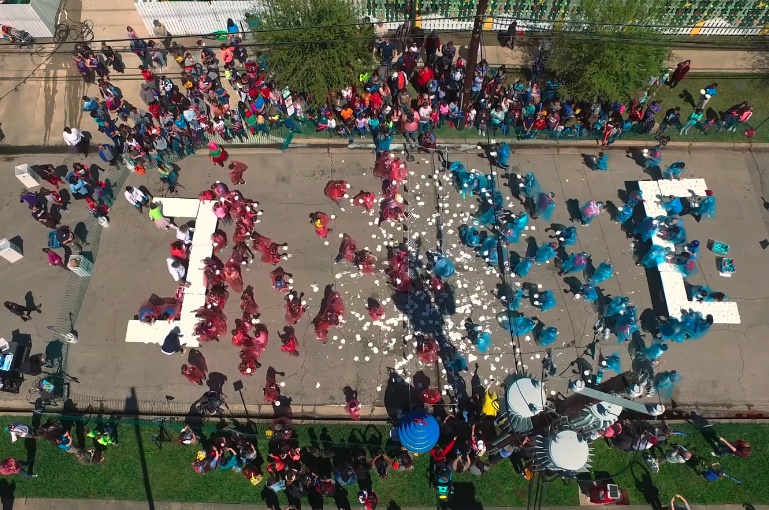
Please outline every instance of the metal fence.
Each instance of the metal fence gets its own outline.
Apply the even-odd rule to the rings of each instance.
[[[734,35],[738,36],[763,35],[769,32],[769,11],[761,1],[714,0],[694,0],[687,2],[669,2],[660,14],[658,23],[648,27],[651,31],[662,34],[685,35]],[[213,2],[183,1],[135,0],[135,6],[150,32],[153,20],[158,19],[175,35],[201,35],[226,30],[229,18],[243,31],[248,30],[247,15],[257,13],[265,7],[267,0],[221,0]],[[477,6],[477,0],[353,0],[357,6],[361,16],[383,21],[393,30],[406,20],[412,19],[425,30],[471,30]],[[583,28],[578,22],[569,22],[580,18],[580,0],[490,0],[483,29],[491,31],[505,30],[513,20],[517,20],[518,31],[539,31],[560,28],[577,30]]]
[[[769,11],[761,1],[713,0],[692,0],[688,2],[669,2],[660,14],[658,24],[653,29],[657,33],[704,35],[764,35],[769,24]],[[477,6],[477,0],[364,0],[360,0],[361,9],[366,15],[395,24],[416,17],[423,29],[448,30],[471,30]],[[488,9],[485,14],[488,18],[484,28],[488,30],[504,30],[513,19],[518,20],[518,30],[548,30],[570,19],[578,19],[580,15],[580,0],[490,0]]]

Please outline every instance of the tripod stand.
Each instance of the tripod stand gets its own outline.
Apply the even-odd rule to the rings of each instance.
[[[186,188],[178,182],[172,182],[165,178],[160,178],[157,184],[160,189],[160,196],[163,197],[174,196],[174,197],[178,196],[178,190]]]
[[[160,449],[162,449],[162,442],[171,442],[173,441],[167,432],[164,426],[165,418],[163,417],[153,419],[153,422],[158,424],[159,428],[157,434],[153,435],[151,439],[154,444]]]

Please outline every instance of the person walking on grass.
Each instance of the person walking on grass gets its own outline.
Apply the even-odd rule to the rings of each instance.
[[[669,84],[670,88],[673,89],[683,80],[686,75],[690,70],[690,60],[683,61],[685,62],[680,62],[675,70],[672,74]]]
[[[708,103],[717,93],[717,83],[712,83],[701,90],[700,98],[696,106],[696,109],[704,109]]]

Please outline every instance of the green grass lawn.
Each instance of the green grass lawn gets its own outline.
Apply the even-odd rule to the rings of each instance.
[[[118,425],[119,446],[108,447],[105,465],[83,466],[71,455],[57,449],[45,440],[36,442],[35,471],[40,477],[31,481],[17,476],[15,497],[62,498],[90,498],[142,500],[146,498],[142,462],[146,463],[150,489],[154,500],[232,503],[260,501],[264,483],[254,487],[239,473],[219,471],[203,475],[195,474],[190,466],[198,447],[165,442],[161,451],[150,440],[159,427],[148,422],[125,422]],[[744,438],[754,445],[754,455],[749,459],[727,458],[721,462],[729,473],[745,482],[741,486],[725,479],[711,483],[697,476],[691,468],[684,465],[663,465],[659,474],[653,476],[653,482],[663,503],[676,493],[684,494],[692,503],[709,504],[750,502],[756,504],[769,504],[769,485],[762,481],[769,470],[769,447],[766,440],[769,433],[768,425],[717,425],[718,433],[730,439]],[[513,470],[511,463],[502,461],[481,479],[465,473],[454,477],[460,489],[474,488],[474,497],[487,506],[526,506],[528,483]],[[432,506],[435,502],[434,492],[428,486],[428,455],[416,458],[415,471],[411,473],[392,473],[387,480],[374,479],[374,485],[383,506],[392,500],[401,506]],[[629,489],[632,504],[644,504],[640,483],[646,471],[638,453],[626,453],[607,448],[601,440],[594,444],[593,470],[602,476],[611,475],[620,486]],[[297,426],[300,444],[309,444],[311,437],[331,438],[336,445],[359,443],[379,445],[388,434],[387,426],[331,425]],[[545,486],[544,506],[573,505],[578,504],[576,483],[564,484],[559,478]],[[713,460],[702,436],[690,426],[678,426],[673,428],[688,433],[689,437],[674,436],[673,441],[680,441],[696,454],[704,455],[709,462]],[[8,434],[3,434],[3,455],[26,459],[24,440],[11,444]],[[265,424],[259,424],[254,435],[262,452],[266,452]],[[174,440],[181,424],[171,423],[166,427]],[[3,416],[0,427],[15,419]],[[214,424],[206,426],[208,433],[215,431]]]

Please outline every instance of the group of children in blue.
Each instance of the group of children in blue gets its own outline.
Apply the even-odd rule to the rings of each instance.
[[[567,252],[577,241],[577,226],[553,225],[551,238],[523,256],[509,255],[505,245],[519,242],[525,230],[537,228],[530,225],[536,217],[549,222],[557,205],[555,194],[542,188],[533,172],[517,175],[509,173],[510,148],[505,142],[490,146],[487,155],[493,166],[504,170],[510,178],[510,186],[523,205],[525,210],[517,213],[505,209],[503,195],[497,188],[495,175],[468,170],[460,161],[446,162],[446,166],[453,176],[454,183],[463,198],[475,196],[480,204],[472,222],[461,225],[458,230],[461,242],[472,249],[491,266],[519,278],[526,278],[534,265],[554,263],[560,266],[559,276],[575,275],[584,277],[584,283],[573,289],[574,297],[595,304],[605,325],[604,335],[614,334],[619,342],[634,341],[633,354],[655,362],[669,349],[667,343],[698,339],[707,334],[713,318],[692,310],[687,311],[679,318],[671,317],[660,324],[653,343],[647,347],[641,339],[637,308],[625,297],[619,296],[605,300],[600,285],[614,276],[614,267],[608,259],[593,267],[588,252]],[[688,239],[681,215],[689,214],[698,219],[715,217],[715,198],[710,190],[705,197],[662,197],[662,204],[668,215],[655,217],[637,217],[638,207],[645,199],[637,189],[628,193],[626,203],[616,211],[613,220],[646,245],[656,236],[671,243],[676,249],[652,245],[638,258],[638,264],[653,269],[664,263],[670,263],[687,279],[695,272],[700,242]],[[530,284],[514,289],[507,284],[499,296],[508,309],[496,316],[501,327],[516,336],[532,335],[539,346],[549,346],[558,338],[558,330],[524,315],[520,310],[526,298],[539,311],[544,312],[557,306],[554,292]],[[692,301],[723,301],[728,297],[705,286],[690,286],[689,293]],[[587,226],[605,209],[603,201],[589,201],[580,207],[579,221]],[[680,377],[674,370],[657,374],[655,381],[660,390],[670,392]],[[490,334],[475,326],[469,335],[481,352],[487,352],[490,346]],[[660,173],[666,179],[680,179],[686,166],[677,160]],[[658,166],[662,160],[661,146],[643,153],[644,165]],[[601,152],[594,160],[592,170],[608,171],[609,156]],[[603,368],[620,371],[618,361]]]

